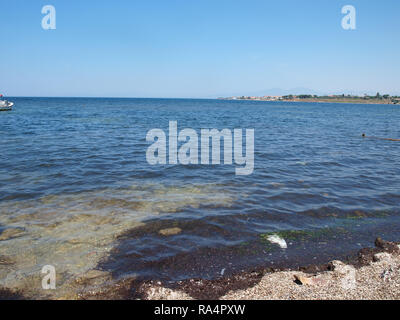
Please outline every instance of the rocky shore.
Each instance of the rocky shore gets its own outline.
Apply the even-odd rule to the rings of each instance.
[[[287,300],[322,299],[326,300],[335,299],[367,300],[384,299],[400,299],[400,243],[388,242],[378,238],[375,242],[375,248],[363,248],[354,259],[347,261],[333,261],[324,265],[314,265],[298,268],[298,270],[256,270],[214,280],[193,279],[176,283],[172,285],[159,282],[146,282],[136,285],[136,293],[140,293],[141,298],[155,300],[181,299],[266,300],[282,299]]]
[[[358,254],[346,261],[335,260],[325,264],[313,265],[291,269],[259,268],[226,276],[222,275],[217,279],[212,280],[200,279],[192,279],[175,282],[152,280],[126,279],[110,285],[104,285],[104,272],[93,270],[82,280],[86,289],[92,286],[93,290],[86,290],[81,293],[59,297],[62,300],[81,300],[104,299],[108,300],[131,299],[156,300],[190,300],[194,299],[209,300],[318,300],[355,300],[400,299],[400,243],[390,242],[378,238],[375,242],[375,247],[361,249]],[[22,292],[11,291],[0,287],[0,299],[27,299]],[[94,286],[98,281],[101,286]]]

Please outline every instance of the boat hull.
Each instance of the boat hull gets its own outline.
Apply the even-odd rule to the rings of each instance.
[[[8,103],[4,105],[0,105],[0,111],[11,111],[14,104],[15,103],[10,102],[6,102]]]

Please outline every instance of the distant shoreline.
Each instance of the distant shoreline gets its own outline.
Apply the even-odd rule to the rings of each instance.
[[[393,101],[387,100],[380,101],[368,100],[356,100],[358,99],[350,100],[342,100],[336,99],[338,100],[320,99],[299,99],[297,100],[282,100],[280,101],[291,102],[297,102],[318,103],[331,103],[344,104],[348,103],[349,104],[371,104],[382,105],[386,105],[390,104],[391,105],[395,105],[399,103],[394,103]]]
[[[309,99],[287,100],[284,99],[280,100],[274,100],[252,99],[240,99],[222,98],[218,98],[219,100],[236,101],[249,101],[270,102],[283,102],[300,103],[304,102],[305,103],[323,103],[344,104],[361,104],[382,105],[400,105],[400,103],[396,103],[384,101],[380,102],[374,101],[349,100],[331,100],[313,99]]]
[[[181,98],[159,97],[156,98],[152,97],[73,97],[49,96],[51,97],[37,96],[10,96],[9,99],[120,99],[120,100],[124,99],[129,100],[133,99],[144,100],[152,100],[150,99],[159,100],[211,100],[234,101],[250,101],[273,102],[294,102],[317,103],[340,103],[357,104],[394,105],[400,104],[400,98],[384,99],[365,99],[361,98],[357,99],[345,98],[341,99],[337,98],[313,98],[301,99],[297,98],[291,99],[286,99],[282,98],[278,99],[267,99],[260,97],[251,97],[245,98],[237,97],[233,97],[201,98]]]
[[[272,102],[295,102],[318,103],[338,103],[345,104],[343,103],[354,104],[365,104],[388,105],[395,105],[400,104],[400,98],[396,97],[382,98],[372,98],[350,97],[322,97],[300,98],[297,97],[289,98],[285,97],[236,97],[222,98],[218,98],[219,100],[240,101],[267,101]]]

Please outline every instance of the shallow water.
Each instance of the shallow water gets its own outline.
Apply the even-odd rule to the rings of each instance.
[[[28,297],[62,296],[84,290],[80,280],[91,269],[102,270],[106,276],[95,285],[101,287],[125,277],[140,276],[175,280],[198,276],[211,278],[219,276],[223,267],[227,273],[258,265],[296,265],[348,255],[361,247],[371,245],[376,235],[397,241],[400,235],[399,212],[400,191],[399,142],[360,138],[364,132],[369,136],[400,138],[400,107],[392,105],[365,105],[169,99],[108,99],[14,98],[15,110],[0,115],[0,264],[0,286],[20,289]],[[151,166],[146,162],[146,133],[153,128],[161,128],[168,133],[168,121],[178,120],[178,128],[255,129],[255,170],[251,176],[235,176],[235,166],[175,165]],[[41,289],[41,267],[50,264],[57,269],[57,290],[50,292]],[[264,241],[272,231],[286,238],[288,250]],[[181,231],[168,237],[158,231],[177,227]]]

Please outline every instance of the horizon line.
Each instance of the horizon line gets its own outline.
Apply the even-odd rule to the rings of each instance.
[[[3,97],[12,98],[88,98],[86,99],[91,98],[95,99],[98,98],[121,99],[197,99],[208,100],[208,99],[212,100],[216,100],[220,97],[201,98],[197,97],[131,97],[111,96],[30,96],[14,95],[8,96],[9,95]]]

